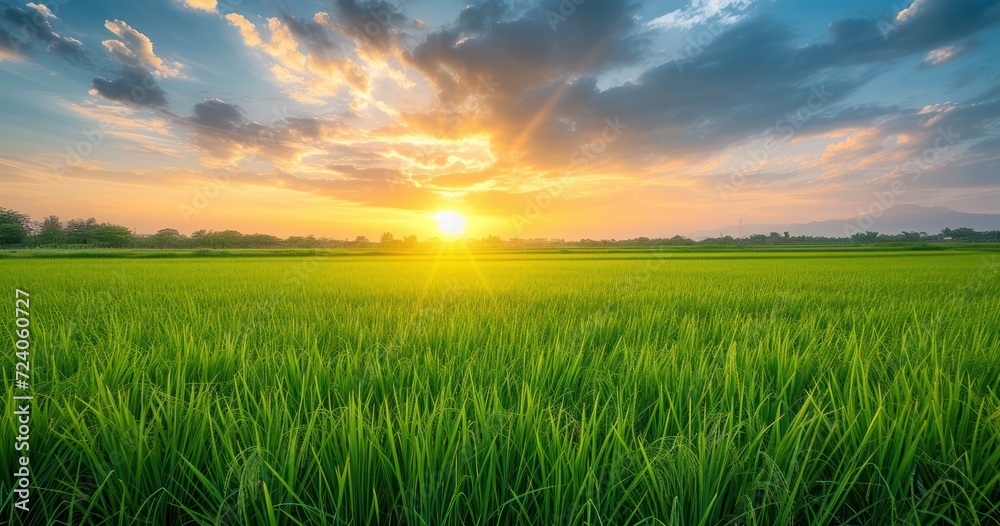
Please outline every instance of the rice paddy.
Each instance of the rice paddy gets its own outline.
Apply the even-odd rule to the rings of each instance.
[[[549,525],[996,524],[1000,517],[1000,261],[997,253],[962,251],[561,254],[480,254],[138,259],[0,259],[0,286],[8,297],[17,286],[32,293],[32,388],[35,396],[31,456],[36,494],[29,520],[37,524],[266,524]],[[9,418],[1,428],[4,509],[10,510],[16,424]],[[8,330],[3,383],[7,408],[13,405],[13,332]]]

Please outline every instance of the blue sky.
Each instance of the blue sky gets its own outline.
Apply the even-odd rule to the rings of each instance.
[[[1000,98],[1000,7],[996,1],[817,2],[718,0],[639,2],[558,1],[404,2],[343,0],[307,2],[177,0],[130,2],[63,1],[0,4],[0,205],[41,216],[95,217],[149,232],[169,227],[188,232],[202,228],[347,237],[384,231],[433,235],[433,215],[451,209],[467,215],[470,235],[579,238],[665,236],[724,225],[737,215],[757,224],[851,217],[897,203],[940,205],[971,212],[999,212]]]

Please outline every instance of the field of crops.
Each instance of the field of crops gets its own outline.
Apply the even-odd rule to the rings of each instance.
[[[37,494],[30,515],[37,524],[475,524],[601,525],[624,524],[997,524],[1000,511],[1000,253],[965,251],[569,254],[468,254],[456,251],[445,255],[130,259],[0,259],[0,286],[12,328],[15,287],[31,292],[33,412],[30,460]],[[4,522],[10,518],[16,423],[6,418],[0,434]],[[3,380],[6,408],[13,404],[13,331],[6,331]]]

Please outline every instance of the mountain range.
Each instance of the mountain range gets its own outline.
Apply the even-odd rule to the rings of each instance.
[[[960,212],[941,206],[928,207],[901,203],[886,210],[878,216],[862,216],[846,219],[835,219],[805,223],[781,224],[742,224],[742,236],[747,237],[753,234],[783,233],[787,231],[792,236],[845,237],[856,231],[872,231],[884,234],[898,234],[904,231],[913,231],[937,234],[945,228],[956,228],[967,227],[979,231],[987,231],[1000,230],[1000,214],[984,214]],[[692,232],[690,237],[697,240],[712,237],[727,236],[740,237],[741,227],[737,225]]]

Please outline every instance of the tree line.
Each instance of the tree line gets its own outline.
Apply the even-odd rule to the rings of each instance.
[[[250,248],[344,248],[373,247],[403,249],[433,246],[443,242],[435,237],[420,241],[414,234],[398,238],[390,232],[383,233],[377,242],[362,236],[349,240],[309,236],[293,236],[286,238],[265,234],[244,234],[234,230],[215,231],[199,230],[187,236],[172,228],[165,228],[152,235],[137,235],[129,227],[108,223],[98,223],[94,218],[63,221],[52,214],[39,222],[31,220],[29,215],[0,207],[0,246],[8,248],[27,247],[52,248],[206,248],[227,249]],[[744,238],[727,236],[696,241],[679,235],[668,238],[640,237],[622,240],[613,239],[568,241],[548,238],[512,238],[506,240],[492,234],[484,238],[462,240],[466,245],[477,248],[560,247],[633,247],[713,245],[719,246],[816,245],[906,242],[1000,242],[1000,231],[976,231],[970,228],[947,228],[933,235],[922,232],[903,232],[899,234],[882,234],[875,232],[857,233],[849,237],[792,236],[788,233],[755,234]]]

